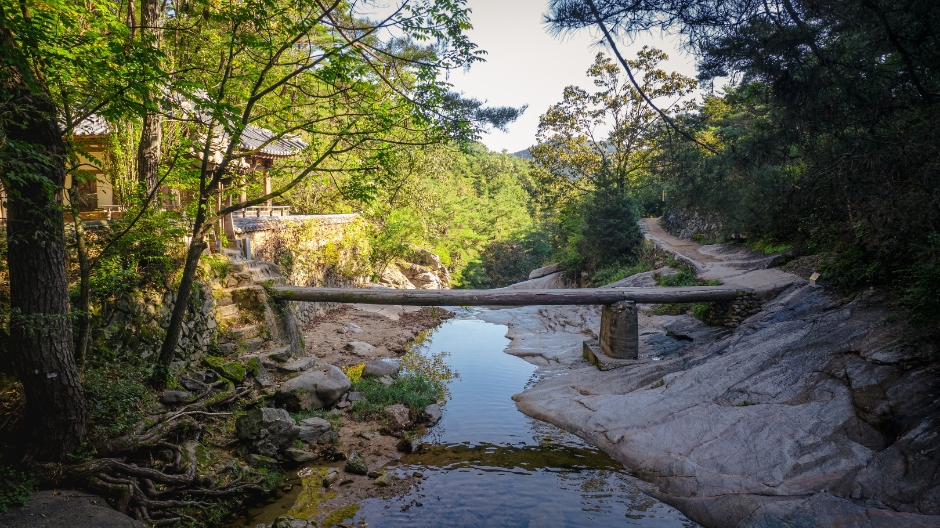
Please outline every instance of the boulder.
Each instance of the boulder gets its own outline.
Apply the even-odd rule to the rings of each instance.
[[[394,380],[389,376],[385,375],[378,378],[377,381],[382,384],[388,387],[394,384]]]
[[[361,333],[362,333],[362,328],[357,325],[353,323],[345,323],[343,327],[345,329],[349,332],[356,333],[356,334]]]
[[[429,425],[434,425],[439,422],[442,417],[442,409],[440,405],[436,404],[431,404],[426,407],[425,411],[430,417],[429,421]]]
[[[336,404],[351,387],[351,383],[349,379],[338,367],[331,365],[326,366],[306,371],[282,384],[275,394],[276,400],[293,412],[305,410],[328,408]]]
[[[200,392],[204,391],[208,389],[207,385],[201,381],[188,377],[184,376],[180,378],[180,383],[189,391]]]
[[[556,263],[550,265],[539,268],[530,272],[528,279],[530,280],[539,278],[544,277],[564,270],[563,265]]]
[[[364,475],[368,475],[368,467],[364,458],[358,451],[354,451],[347,459],[344,470],[349,473]]]
[[[260,469],[275,470],[279,468],[279,464],[277,460],[271,457],[252,453],[247,456],[247,463],[252,467]]]
[[[222,377],[236,383],[243,381],[246,375],[246,369],[244,365],[238,362],[227,362],[223,359],[218,357],[208,356],[203,358],[203,364],[210,368]]]
[[[384,473],[375,479],[374,483],[376,486],[385,487],[392,485],[397,479],[395,473],[390,471]]]
[[[301,421],[299,425],[300,430],[299,439],[304,442],[311,443],[317,443],[325,433],[329,432],[332,427],[329,421],[321,418],[311,417]]]
[[[270,457],[276,457],[280,451],[289,446],[299,437],[300,430],[286,410],[273,408],[256,408],[237,418],[236,423],[236,434],[238,439],[249,445],[249,449],[254,453]]]
[[[391,376],[397,376],[400,370],[400,365],[396,362],[381,360],[373,360],[366,364],[362,372],[362,377],[379,377],[388,375]]]
[[[110,508],[102,497],[79,491],[67,490],[47,490],[34,493],[27,506],[11,508],[0,516],[0,526],[23,528],[38,528],[67,526],[71,528],[145,528],[149,525]]]
[[[442,284],[440,279],[432,272],[428,271],[414,276],[414,277],[409,280],[415,285],[416,289],[442,289]]]
[[[314,460],[318,458],[318,454],[299,448],[292,447],[284,450],[285,457],[294,463],[301,464]]]
[[[255,385],[257,389],[266,391],[275,388],[276,384],[267,371],[263,362],[257,357],[253,357],[248,360],[247,364],[248,372],[253,376]]]
[[[173,390],[169,390],[164,392],[159,401],[165,405],[180,405],[185,403],[193,397],[192,393],[185,391]]]
[[[364,356],[369,354],[375,350],[375,347],[371,344],[359,341],[352,341],[344,346],[344,350],[354,355],[360,356]]]
[[[415,287],[399,269],[393,265],[389,265],[377,277],[377,282],[382,285],[386,285],[398,289],[415,289]]]
[[[395,404],[386,407],[385,410],[387,414],[393,423],[400,427],[406,427],[411,424],[409,408],[402,404]]]

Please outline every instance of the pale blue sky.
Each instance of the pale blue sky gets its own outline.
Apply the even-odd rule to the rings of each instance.
[[[573,84],[590,89],[592,85],[585,75],[597,52],[605,49],[597,45],[598,39],[587,31],[561,37],[554,37],[548,33],[542,19],[547,10],[547,0],[468,0],[473,28],[469,33],[471,40],[488,52],[487,62],[474,65],[468,73],[453,72],[449,79],[464,95],[487,101],[490,106],[529,106],[524,115],[516,122],[510,125],[507,133],[497,131],[486,135],[482,140],[491,150],[514,152],[527,148],[534,143],[539,117],[551,105],[559,101],[564,87]],[[694,60],[676,49],[673,40],[651,36],[630,44],[622,43],[619,47],[626,57],[635,57],[635,51],[647,44],[664,50],[671,58],[661,67],[668,71],[678,71],[691,77],[695,76]]]

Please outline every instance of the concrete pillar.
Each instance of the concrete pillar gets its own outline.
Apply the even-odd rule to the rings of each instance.
[[[633,301],[623,301],[610,305],[604,305],[602,311],[601,329],[599,340],[599,347],[604,354],[611,358],[624,359],[637,359],[639,347],[638,338],[638,315],[636,305]]]

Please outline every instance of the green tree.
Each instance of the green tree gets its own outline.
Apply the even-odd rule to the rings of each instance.
[[[552,106],[540,119],[536,146],[530,149],[535,160],[551,178],[546,184],[562,195],[587,194],[596,188],[595,182],[601,175],[604,166],[604,178],[612,178],[619,187],[637,189],[642,187],[655,152],[656,124],[662,116],[645,103],[644,96],[667,102],[666,114],[674,115],[689,109],[692,102],[683,99],[697,87],[695,80],[659,69],[658,65],[669,57],[655,48],[644,47],[629,64],[642,80],[639,90],[630,83],[614,62],[601,53],[597,54],[594,64],[587,71],[598,90],[590,92],[575,86],[565,88],[562,101]]]
[[[62,200],[69,159],[74,159],[76,148],[70,140],[71,130],[89,114],[100,112],[115,116],[133,112],[140,89],[148,89],[154,58],[154,51],[139,48],[129,37],[127,28],[116,16],[116,6],[107,2],[5,2],[0,2],[0,150],[0,179],[7,196],[8,214],[7,237],[11,295],[7,349],[15,371],[25,390],[28,426],[33,439],[30,456],[43,460],[58,460],[79,446],[85,434],[86,404],[74,355],[65,268],[66,258]]]

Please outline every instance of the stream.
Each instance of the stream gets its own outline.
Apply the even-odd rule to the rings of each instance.
[[[366,523],[370,527],[562,527],[599,526],[692,527],[698,526],[671,507],[643,492],[649,485],[629,475],[622,465],[598,449],[554,426],[519,413],[511,397],[532,382],[535,366],[505,352],[507,327],[474,319],[479,310],[459,310],[457,317],[442,324],[421,345],[422,354],[448,352],[447,365],[460,376],[449,384],[451,399],[446,402],[442,420],[415,444],[415,451],[385,469],[405,474],[420,472],[424,478],[406,494],[391,499],[371,498],[363,501],[343,520],[350,525]]]

